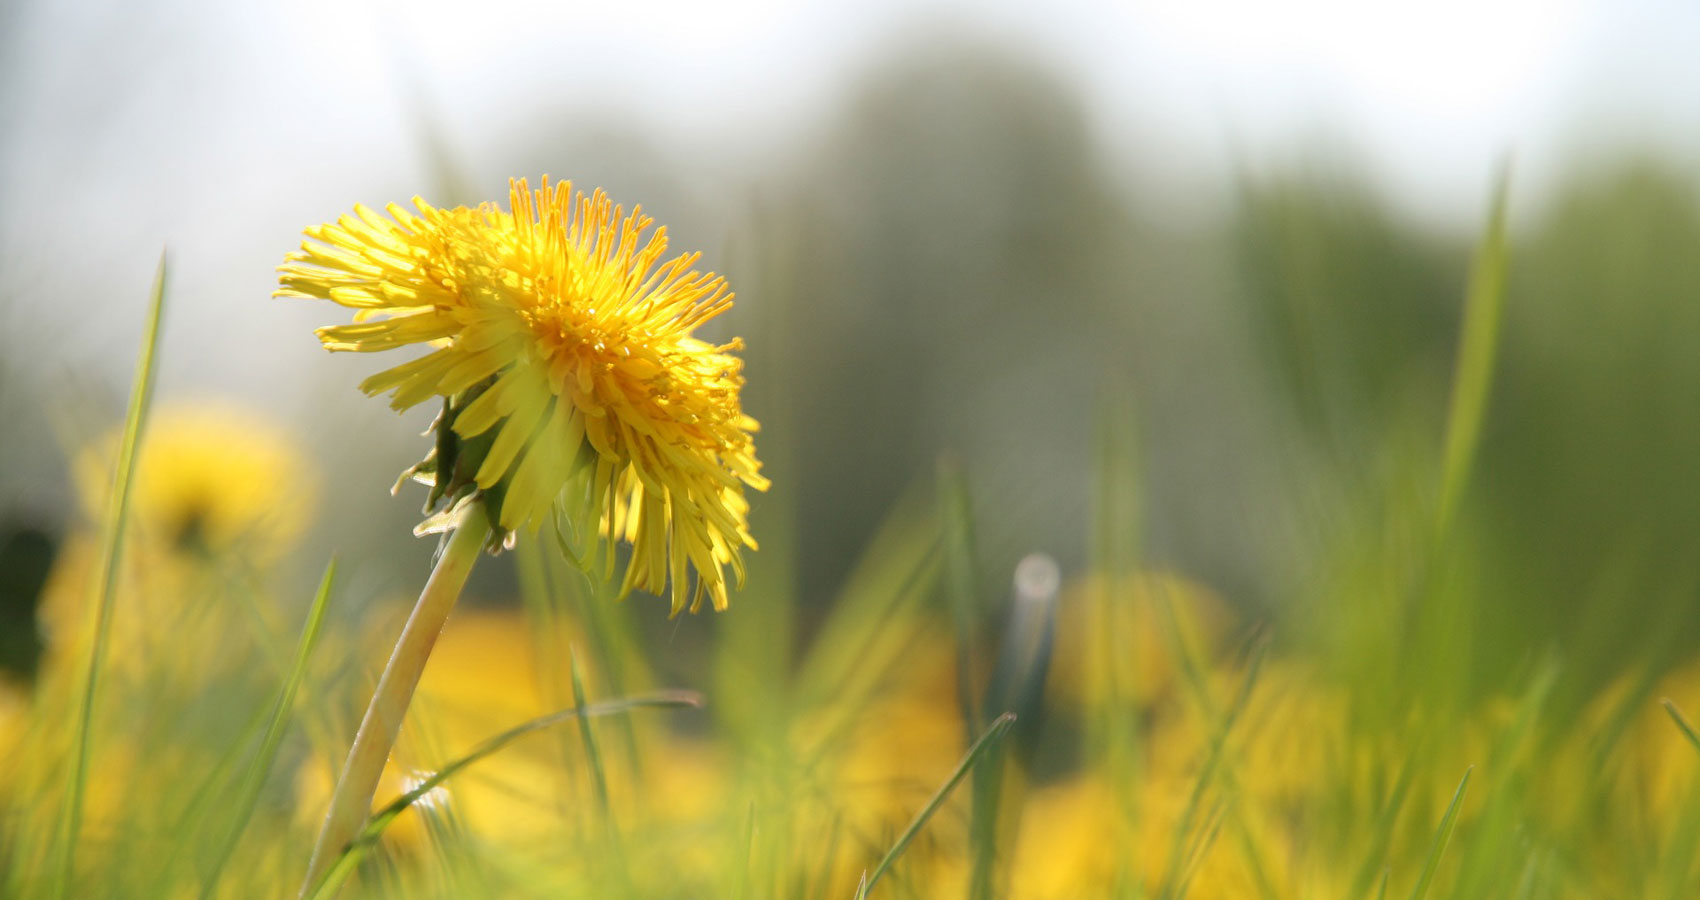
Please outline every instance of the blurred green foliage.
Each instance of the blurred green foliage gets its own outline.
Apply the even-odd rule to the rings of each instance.
[[[1700,619],[1700,364],[1700,203],[1691,165],[1631,156],[1576,169],[1552,187],[1511,182],[1509,277],[1479,448],[1454,519],[1441,514],[1448,412],[1476,230],[1454,234],[1419,225],[1346,165],[1242,175],[1217,214],[1169,222],[1129,176],[1159,162],[1109,158],[1073,88],[1045,67],[980,44],[924,45],[874,66],[814,135],[750,187],[747,207],[706,211],[659,151],[615,127],[550,125],[473,167],[427,119],[420,130],[444,194],[541,167],[684,208],[682,233],[735,219],[725,261],[741,297],[730,328],[748,340],[748,400],[775,489],[756,500],[751,585],[722,617],[668,621],[646,597],[609,607],[606,592],[533,543],[485,570],[468,607],[523,608],[544,701],[524,714],[675,685],[702,689],[709,707],[654,723],[612,721],[527,739],[448,805],[423,809],[359,874],[371,894],[840,897],[900,839],[916,838],[874,895],[1040,893],[1053,864],[1116,896],[1365,896],[1378,884],[1438,896],[1694,896],[1700,824],[1690,751],[1667,721],[1646,722],[1660,691],[1688,686]],[[302,603],[282,598],[285,573],[233,575],[203,558],[151,588],[146,565],[126,591],[198,598],[187,619],[240,636],[208,642],[199,682],[185,659],[146,663],[96,722],[108,766],[82,883],[115,890],[139,870],[159,896],[234,852],[232,892],[298,874],[311,825],[291,813],[345,745],[398,569],[354,558],[346,590],[374,612],[331,606],[327,643],[303,682],[302,727],[258,770],[254,718],[276,692]],[[996,713],[994,682],[1023,709],[1010,743],[919,831],[904,829]],[[19,563],[4,598],[4,665],[25,672],[39,655],[29,566]],[[1010,612],[1010,573],[1035,549],[1054,554],[1067,583],[1041,615]],[[5,359],[0,410],[33,423],[57,396]],[[12,804],[0,866],[30,864],[48,806]],[[440,767],[472,726],[422,714],[416,760]],[[395,511],[370,505],[333,466],[336,515],[359,528]],[[51,796],[55,763],[41,750],[10,796]],[[262,838],[233,838],[221,803],[236,784]],[[18,514],[77,536],[88,524],[30,501]],[[508,660],[507,644],[454,675],[470,684]],[[32,536],[7,545],[39,562],[52,553]],[[997,666],[1013,646],[1048,665]],[[22,477],[57,477],[37,452]],[[581,653],[588,684],[565,680]],[[129,750],[168,761],[137,769]]]

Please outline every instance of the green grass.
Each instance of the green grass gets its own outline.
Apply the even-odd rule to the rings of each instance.
[[[115,464],[103,541],[104,548],[94,590],[95,601],[87,655],[75,719],[71,757],[54,846],[57,862],[53,867],[51,897],[64,898],[72,891],[76,851],[78,846],[96,709],[99,698],[100,677],[105,659],[129,515],[133,472],[154,384],[155,366],[166,288],[166,261],[162,253],[150,298],[129,402]]]
[[[395,763],[401,782],[311,893],[313,897],[811,898],[1259,898],[1694,897],[1700,889],[1700,738],[1680,707],[1700,701],[1700,681],[1679,636],[1575,634],[1560,642],[1506,637],[1534,619],[1512,587],[1545,556],[1509,544],[1530,520],[1503,492],[1545,454],[1514,451],[1530,351],[1502,175],[1464,289],[1448,372],[1308,464],[1316,481],[1293,488],[1316,504],[1259,510],[1283,555],[1259,570],[1256,603],[1173,561],[1177,523],[1151,518],[1167,485],[1151,473],[1144,414],[1119,389],[1105,389],[1078,527],[1088,548],[1056,595],[1012,601],[995,542],[1007,515],[975,465],[948,461],[911,484],[827,601],[804,594],[793,551],[804,543],[794,496],[778,485],[748,586],[725,614],[670,620],[646,597],[616,598],[591,521],[562,522],[514,548],[511,588],[499,578],[463,614],[506,616],[500,644],[465,649],[453,618]],[[165,305],[164,263],[153,291],[93,569],[86,646],[57,646],[59,678],[43,677],[0,768],[0,886],[5,897],[286,897],[301,875],[322,804],[312,779],[340,759],[372,677],[392,592],[363,560],[328,566],[310,602],[274,572],[230,579],[231,560],[143,544],[133,494]],[[190,598],[210,617],[233,611],[225,647],[157,643],[173,651],[142,659],[117,633],[132,600]],[[1679,602],[1681,577],[1668,595],[1633,596],[1602,575],[1595,624]],[[1289,322],[1314,342],[1327,332],[1327,267],[1305,264],[1308,309]],[[1298,380],[1337,385],[1319,351]],[[270,623],[302,622],[293,657]]]

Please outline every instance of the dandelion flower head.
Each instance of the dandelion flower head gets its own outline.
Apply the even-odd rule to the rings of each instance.
[[[272,562],[292,549],[312,515],[319,479],[305,452],[280,424],[245,408],[213,399],[165,405],[151,416],[137,453],[131,520],[145,548],[172,554],[238,554],[249,561]],[[73,465],[78,492],[91,523],[104,517],[122,430],[115,429],[77,455]]]
[[[243,645],[228,639],[225,605],[209,602],[232,572],[260,573],[289,556],[312,520],[321,477],[307,453],[282,423],[248,407],[217,398],[167,402],[149,414],[137,451],[132,475],[123,569],[115,588],[118,592],[107,658],[137,684],[161,674],[184,679],[204,678],[213,659],[232,660]],[[77,658],[76,641],[89,620],[93,583],[102,551],[99,531],[108,515],[123,431],[119,425],[91,441],[73,456],[70,468],[83,513],[81,526],[73,530],[59,549],[41,594],[38,616],[45,643],[40,669],[46,681],[68,677]]]
[[[744,487],[767,488],[752,446],[757,423],[740,410],[741,342],[713,345],[691,336],[695,328],[730,308],[732,296],[720,275],[695,271],[699,253],[663,260],[667,234],[636,206],[628,213],[599,190],[588,197],[545,179],[535,191],[522,179],[510,183],[510,207],[436,209],[417,197],[410,209],[391,203],[386,216],[361,205],[335,222],[309,228],[302,246],[280,268],[280,296],[327,299],[355,310],[353,323],[318,330],[328,350],[372,352],[423,344],[430,352],[370,377],[360,387],[369,394],[388,393],[397,411],[442,397],[435,450],[409,473],[432,486],[426,510],[481,498],[500,538],[552,521],[560,531],[596,529],[609,540],[623,539],[633,546],[621,589],[660,592],[670,583],[673,612],[698,608],[706,595],[717,610],[727,606],[726,565],[743,581],[742,548],[756,548],[748,528]],[[688,569],[696,572],[695,590],[688,589]]]

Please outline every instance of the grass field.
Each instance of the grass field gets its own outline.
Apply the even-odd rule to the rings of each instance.
[[[1700,710],[1700,676],[1677,633],[1666,646],[1650,618],[1629,629],[1630,655],[1574,644],[1505,641],[1495,653],[1494,556],[1479,502],[1484,436],[1501,400],[1495,380],[1511,268],[1503,194],[1483,230],[1461,304],[1455,361],[1441,414],[1358,446],[1378,461],[1359,481],[1318,492],[1318,509],[1270,510],[1316,541],[1287,605],[1261,615],[1144,556],[1139,432],[1128,408],[1107,402],[1098,415],[1087,567],[1068,573],[1043,554],[1024,558],[1007,583],[986,578],[976,537],[974,486],[950,463],[915,480],[821,612],[787,589],[787,534],[770,519],[749,585],[723,614],[663,622],[647,598],[617,599],[605,563],[575,558],[544,533],[481,565],[514,567],[518,597],[466,604],[450,617],[381,782],[373,817],[331,872],[345,895],[422,897],[1693,897],[1700,888],[1700,743],[1682,710]],[[240,410],[183,406],[150,397],[159,317],[171,315],[163,266],[126,423],[75,461],[91,526],[65,540],[41,596],[42,647],[4,694],[1,864],[5,896],[259,897],[294,892],[359,713],[396,630],[401,607],[328,565],[315,597],[280,596],[270,575],[313,521],[305,500],[311,465],[287,432]]]

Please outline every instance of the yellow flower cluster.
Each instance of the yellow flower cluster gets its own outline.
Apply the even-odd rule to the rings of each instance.
[[[234,553],[251,562],[273,561],[290,551],[311,517],[318,485],[304,452],[284,426],[237,405],[213,400],[166,405],[151,417],[138,454],[134,479],[133,522],[146,551],[218,555]],[[90,522],[99,523],[105,514],[120,435],[116,430],[78,455],[73,465],[78,493]]]
[[[416,198],[413,211],[392,203],[386,216],[364,207],[304,233],[309,240],[280,267],[280,296],[327,299],[355,310],[354,323],[320,329],[319,336],[329,350],[373,352],[423,343],[431,352],[370,377],[360,387],[369,394],[390,393],[393,407],[403,411],[435,397],[445,398],[435,452],[413,472],[433,485],[429,505],[481,495],[500,534],[544,524],[591,526],[634,547],[621,589],[661,592],[670,580],[673,611],[698,608],[706,595],[717,610],[727,606],[726,565],[743,581],[742,548],[757,546],[748,529],[744,488],[766,489],[751,439],[758,423],[741,412],[739,341],[716,346],[691,336],[694,329],[730,308],[732,297],[722,277],[693,270],[698,254],[666,260],[667,234],[636,206],[628,213],[599,190],[588,197],[545,179],[534,192],[523,179],[510,185],[510,207],[438,209]],[[696,571],[695,591],[687,591],[687,568]]]
[[[233,644],[222,629],[229,627],[223,604],[207,602],[236,571],[263,572],[292,552],[312,517],[321,480],[306,453],[283,425],[243,406],[217,399],[167,403],[151,415],[135,460],[124,567],[120,573],[108,659],[134,675],[159,662],[173,662],[182,678],[199,679],[206,656],[184,652],[181,647],[220,653]],[[49,645],[43,667],[54,670],[70,664],[74,642],[89,620],[93,573],[99,569],[98,527],[105,518],[121,434],[117,428],[82,449],[73,459],[72,470],[86,523],[68,538],[43,589],[40,617]]]

